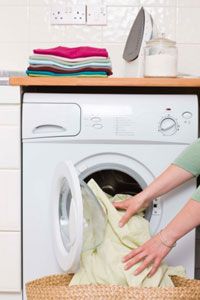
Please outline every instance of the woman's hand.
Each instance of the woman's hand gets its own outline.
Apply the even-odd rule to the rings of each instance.
[[[117,209],[119,209],[126,210],[125,214],[124,214],[119,223],[120,228],[121,227],[125,225],[131,217],[139,211],[146,208],[149,204],[148,202],[143,195],[143,191],[135,196],[127,198],[126,200],[118,202],[113,202],[114,207]]]
[[[132,250],[129,254],[124,257],[123,261],[125,264],[125,270],[129,270],[132,266],[141,261],[141,263],[134,273],[134,275],[138,275],[140,273],[146,268],[151,265],[152,265],[151,271],[150,271],[148,275],[149,277],[155,274],[165,256],[169,253],[173,244],[169,246],[164,245],[161,239],[159,234],[157,234],[157,235],[153,237],[141,246],[134,250]]]
[[[145,208],[149,206],[150,202],[154,199],[170,191],[184,182],[185,182],[193,177],[191,173],[175,165],[171,165],[147,187],[141,192],[135,196],[131,197],[124,201],[120,202],[113,202],[114,206],[118,209],[123,209],[127,211],[121,220],[119,226],[121,227],[127,223],[130,218],[140,210]]]

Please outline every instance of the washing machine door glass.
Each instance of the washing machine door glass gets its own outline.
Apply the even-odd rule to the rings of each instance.
[[[83,201],[83,245],[82,250],[83,252],[92,249],[94,249],[99,246],[102,242],[104,238],[105,230],[106,229],[107,217],[102,207],[99,203],[96,197],[92,191],[84,181],[79,179],[80,181],[81,192]]]
[[[74,245],[76,238],[74,229],[76,225],[76,206],[72,200],[72,196],[71,191],[69,187],[68,181],[64,177],[61,184],[61,186],[59,198],[59,214],[60,230],[61,236],[64,246],[69,253],[71,247]]]
[[[86,183],[82,181],[80,182],[74,166],[70,161],[65,161],[58,165],[55,171],[52,190],[53,212],[53,234],[56,258],[61,268],[67,272],[76,272],[79,266],[80,256],[81,252],[98,246],[102,242],[104,235],[106,223],[106,218],[102,209],[95,196]]]

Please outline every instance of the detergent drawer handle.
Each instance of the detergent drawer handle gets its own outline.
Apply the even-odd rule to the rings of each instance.
[[[35,127],[32,131],[34,134],[43,133],[61,132],[67,131],[65,130],[67,129],[63,127],[63,126],[51,124],[43,124],[45,125],[40,125]]]

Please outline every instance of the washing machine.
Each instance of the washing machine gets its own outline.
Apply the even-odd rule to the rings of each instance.
[[[47,275],[65,272],[73,272],[77,270],[83,239],[83,202],[81,190],[81,182],[87,183],[92,177],[105,192],[110,194],[123,193],[131,195],[137,194],[153,181],[164,169],[168,167],[181,152],[198,137],[198,101],[196,95],[181,95],[101,94],[28,93],[27,93],[23,97],[23,126],[22,130],[23,144],[23,283]],[[161,230],[180,210],[189,198],[196,187],[196,180],[192,180],[154,201],[144,215],[150,222],[150,229],[152,234]],[[194,277],[195,261],[195,231],[193,230],[177,242],[177,246],[171,251],[166,260],[169,265],[183,265],[189,277]]]

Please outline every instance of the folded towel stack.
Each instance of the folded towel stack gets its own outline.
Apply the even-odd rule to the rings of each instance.
[[[26,72],[29,76],[56,76],[91,77],[106,77],[112,74],[112,68],[110,59],[107,50],[103,48],[99,48],[84,46],[72,48],[59,46],[54,48],[46,49],[37,49],[33,50],[34,54],[29,57],[29,66]]]

